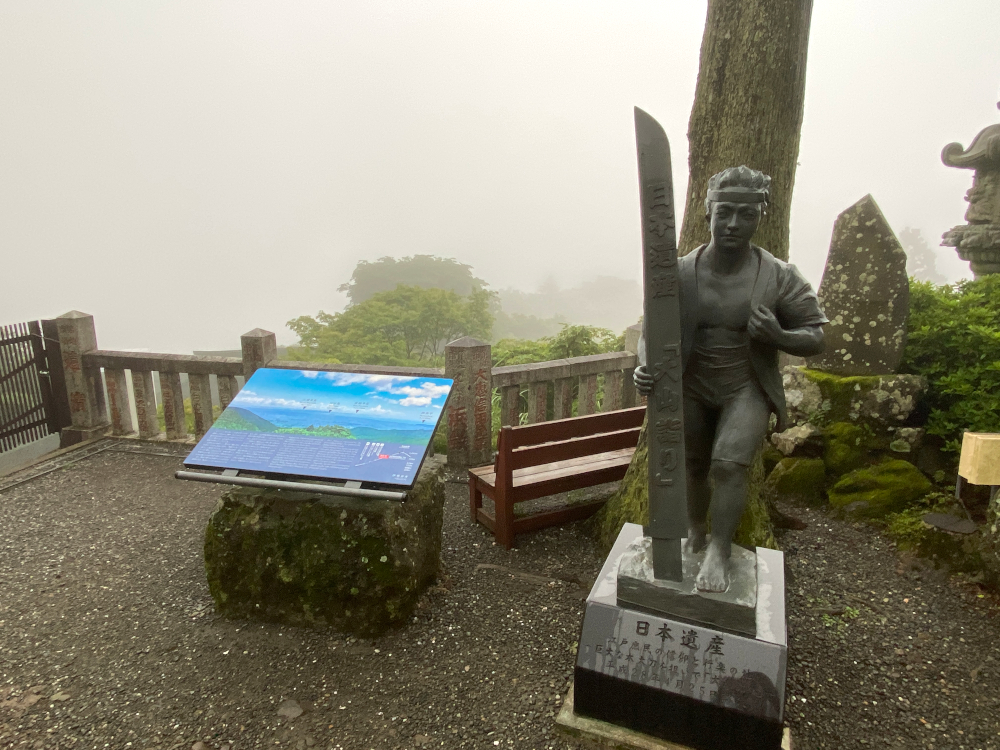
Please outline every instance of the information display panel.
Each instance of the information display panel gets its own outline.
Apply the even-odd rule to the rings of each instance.
[[[185,467],[233,469],[262,473],[412,486],[426,453],[453,383],[451,379],[372,374],[262,368],[257,370],[184,461]]]

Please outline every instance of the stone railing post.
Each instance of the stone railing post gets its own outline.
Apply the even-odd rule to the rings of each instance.
[[[445,349],[445,377],[455,380],[449,400],[447,418],[448,430],[448,449],[447,462],[450,467],[460,468],[492,463],[492,376],[491,345],[471,337],[464,337],[448,344]]]
[[[257,328],[241,336],[241,344],[244,378],[249,379],[258,368],[265,367],[277,357],[276,337],[274,333]]]
[[[61,430],[61,445],[65,447],[106,434],[110,427],[102,378],[99,368],[84,367],[83,355],[97,350],[96,333],[93,316],[76,311],[71,311],[55,319],[61,353],[63,370],[70,410],[71,425]]]
[[[622,408],[630,408],[636,406],[640,399],[635,389],[633,378],[634,367],[623,371],[623,375]],[[625,334],[625,351],[633,354],[638,355],[639,344],[642,333],[642,324],[638,323],[627,328]]]

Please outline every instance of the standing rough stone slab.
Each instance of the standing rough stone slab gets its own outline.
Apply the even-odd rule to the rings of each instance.
[[[245,618],[303,626],[331,626],[340,631],[373,637],[405,621],[412,613],[423,590],[433,581],[439,572],[444,498],[443,459],[428,459],[404,502],[369,500],[277,490],[235,487],[224,493],[205,531],[205,564],[209,588],[220,613],[228,617]]]
[[[906,339],[906,322],[908,314],[909,292],[905,253],[872,196],[868,195],[839,215],[835,224],[828,258],[818,296],[830,323],[826,329],[827,346],[824,353],[808,359],[808,367],[843,375],[888,375],[896,372],[901,360]]]

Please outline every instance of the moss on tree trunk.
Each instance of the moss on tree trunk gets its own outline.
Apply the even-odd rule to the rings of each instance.
[[[647,468],[648,456],[646,437],[646,425],[645,420],[640,433],[638,445],[628,470],[618,490],[595,516],[592,523],[596,540],[606,553],[610,550],[624,523],[648,524],[649,513]],[[734,539],[736,543],[751,548],[757,546],[779,549],[774,538],[767,499],[763,492],[766,477],[763,464],[762,453],[758,452],[750,471],[750,476],[747,505]]]
[[[679,246],[682,255],[710,239],[704,216],[704,199],[709,177],[727,167],[745,164],[773,177],[768,218],[761,225],[753,241],[781,259],[788,259],[789,216],[803,113],[805,73],[812,0],[709,0],[696,93],[688,128],[690,176]]]

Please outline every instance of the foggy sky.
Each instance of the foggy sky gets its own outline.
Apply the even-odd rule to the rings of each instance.
[[[54,316],[75,308],[95,315],[100,347],[172,352],[238,347],[238,335],[257,326],[273,330],[282,344],[296,340],[284,323],[299,315],[341,310],[346,300],[336,290],[360,259],[427,253],[458,258],[495,287],[534,289],[550,274],[564,287],[602,274],[641,279],[637,184],[631,108],[636,104],[661,120],[672,143],[675,192],[682,207],[687,175],[686,129],[694,92],[706,3],[687,0],[639,2],[416,2],[145,2],[6,0],[0,3],[0,324]],[[955,2],[816,0],[810,40],[804,127],[792,212],[791,259],[818,285],[835,216],[870,191],[896,231],[916,226],[935,248],[943,231],[962,222],[973,172],[943,167],[939,151],[952,140],[967,145],[980,129],[998,121],[1000,3],[990,0]],[[940,248],[938,266],[951,280],[970,275],[951,248]]]

